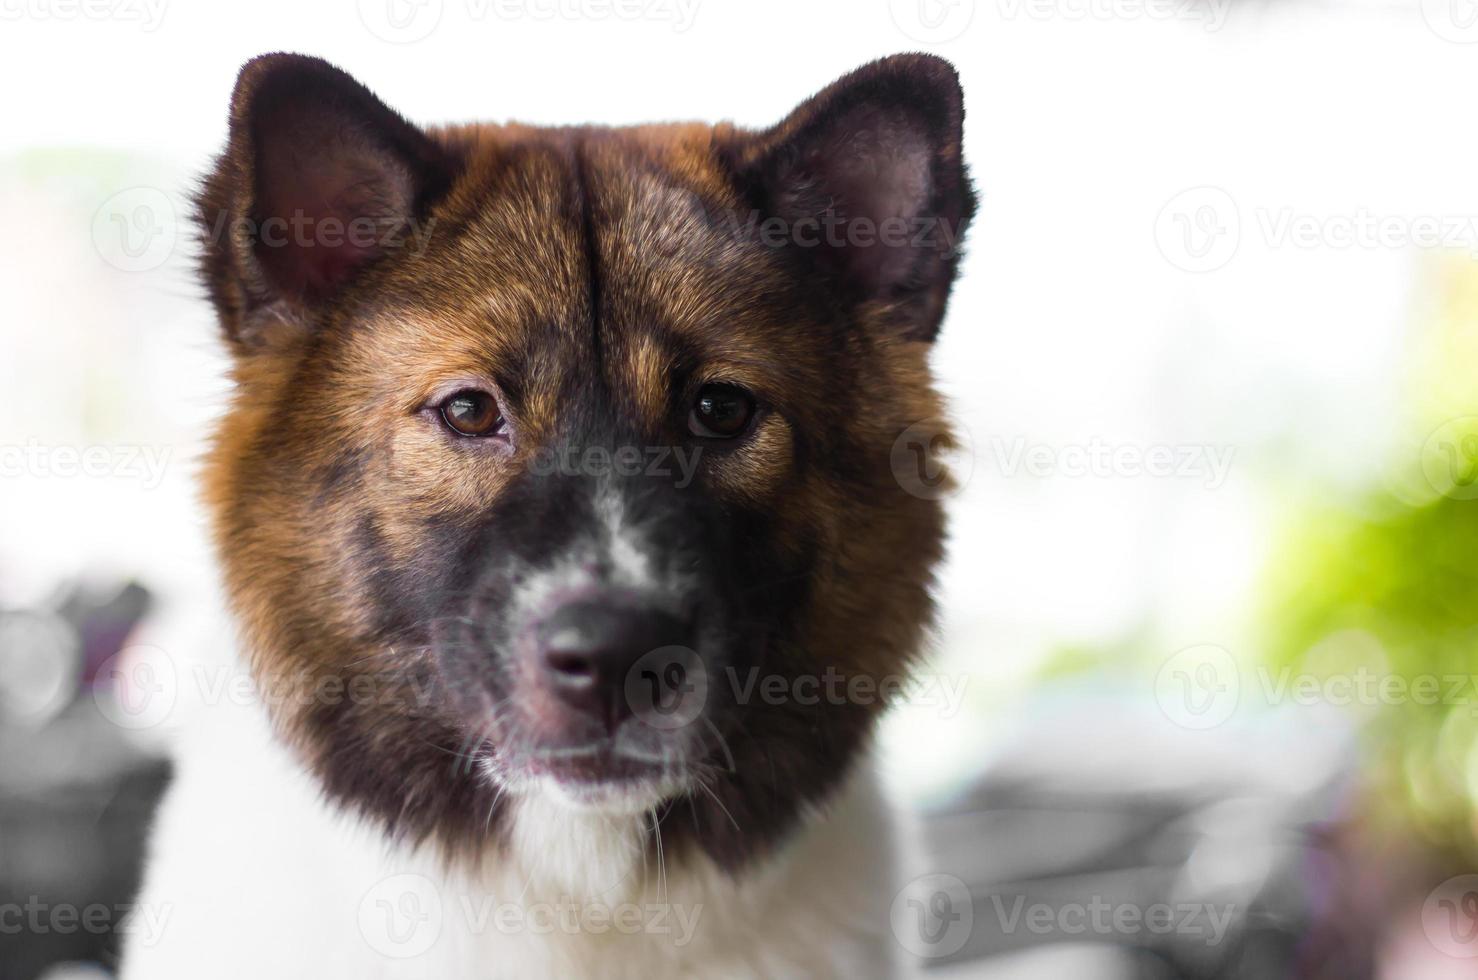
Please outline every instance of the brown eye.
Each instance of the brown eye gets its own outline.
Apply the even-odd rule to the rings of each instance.
[[[689,415],[688,424],[689,431],[696,436],[708,438],[731,439],[743,434],[747,430],[755,412],[755,401],[749,393],[733,385],[721,384],[708,384],[700,389]]]
[[[440,404],[440,414],[445,424],[457,434],[472,437],[484,437],[498,434],[503,429],[503,422],[495,399],[488,393],[475,390],[466,390],[455,393]]]

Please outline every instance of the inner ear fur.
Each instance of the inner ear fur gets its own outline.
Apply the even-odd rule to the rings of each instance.
[[[267,54],[249,61],[241,70],[231,100],[228,142],[197,197],[197,214],[204,236],[202,273],[230,341],[249,347],[261,341],[268,324],[302,320],[345,288],[363,268],[416,240],[410,232],[454,178],[454,162],[443,147],[386,105],[355,79],[322,59],[292,54]]]
[[[741,145],[732,164],[743,192],[767,217],[780,219],[787,232],[779,240],[811,274],[826,280],[842,301],[873,318],[880,318],[910,339],[932,340],[937,333],[957,267],[963,236],[977,206],[962,156],[963,94],[954,68],[941,58],[918,53],[887,57],[851,72],[800,105],[782,122]]]

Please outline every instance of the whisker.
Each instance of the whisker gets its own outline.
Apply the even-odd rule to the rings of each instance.
[[[709,787],[706,782],[700,779],[695,781],[695,785],[700,789],[707,793],[708,795],[724,814],[737,832],[743,833],[737,822],[726,806],[722,802],[714,790]]]

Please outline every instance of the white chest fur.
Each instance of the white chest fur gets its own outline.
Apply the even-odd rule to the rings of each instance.
[[[176,778],[157,819],[136,928],[126,937],[122,980],[310,978],[328,980],[583,977],[879,977],[892,975],[896,948],[889,926],[895,859],[890,821],[870,773],[859,772],[839,799],[807,823],[776,856],[734,879],[706,861],[679,866],[651,858],[643,842],[661,828],[648,817],[577,812],[536,792],[513,803],[512,847],[474,867],[444,867],[432,853],[392,846],[375,828],[347,817],[324,801],[314,781],[271,735],[258,708],[221,706],[204,711],[182,733]]]

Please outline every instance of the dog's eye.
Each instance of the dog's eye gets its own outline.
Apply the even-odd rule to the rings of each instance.
[[[749,393],[733,385],[721,384],[707,384],[700,389],[688,418],[688,429],[694,435],[707,438],[731,439],[745,433],[755,413],[755,401]]]
[[[496,435],[504,426],[496,400],[488,393],[475,390],[464,390],[453,394],[443,401],[439,407],[441,417],[445,425],[460,435],[472,437],[483,437]]]

